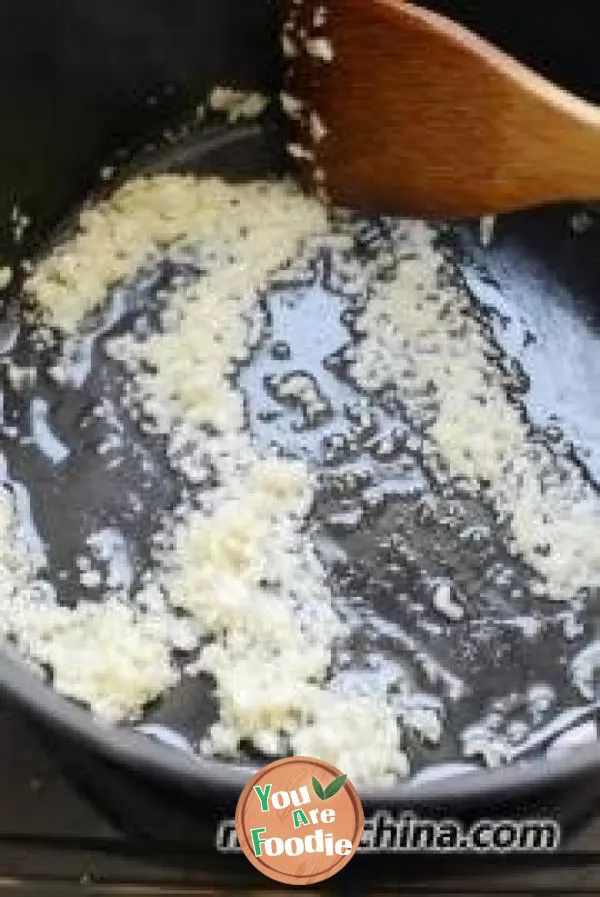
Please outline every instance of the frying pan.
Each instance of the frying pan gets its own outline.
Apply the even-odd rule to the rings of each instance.
[[[184,119],[216,83],[270,92],[277,90],[280,74],[277,3],[266,0],[208,3],[197,0],[109,0],[83,5],[75,0],[25,1],[0,8],[0,114],[3,125],[0,151],[0,246],[4,258],[16,261],[41,247],[50,231],[94,187],[99,166],[115,161],[121,165],[150,143],[164,125]],[[511,216],[500,223],[498,240],[488,252],[478,245],[476,228],[466,225],[456,232],[455,252],[469,286],[483,306],[500,305],[505,317],[525,318],[534,329],[537,349],[521,363],[530,365],[531,399],[542,417],[557,409],[572,441],[587,450],[586,465],[590,478],[600,478],[600,401],[597,396],[600,265],[597,229],[573,237],[568,224],[574,209],[552,208]],[[93,777],[80,748],[128,778],[168,800],[170,794],[199,805],[231,809],[251,768],[192,757],[133,732],[102,725],[33,676],[9,646],[0,653],[0,687],[28,710],[66,746],[85,779]],[[555,756],[505,768],[382,789],[362,788],[365,806],[412,806],[430,815],[475,816],[547,810],[572,825],[590,810],[600,793],[600,745],[592,744]],[[428,5],[453,15],[559,82],[593,100],[600,100],[600,71],[595,61],[600,12],[583,4],[529,4],[525,21],[520,3],[484,4],[448,1]],[[194,163],[200,170],[257,173],[283,165],[277,135],[272,129],[249,126],[234,135],[217,129],[195,137]],[[26,211],[33,223],[22,243],[14,244],[8,223],[14,204]]]

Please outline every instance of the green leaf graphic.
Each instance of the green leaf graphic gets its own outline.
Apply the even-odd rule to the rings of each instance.
[[[340,791],[344,785],[348,775],[343,774],[333,780],[326,788],[324,792],[324,799],[326,800],[332,797]]]
[[[325,793],[319,781],[313,775],[312,782],[313,789],[318,798],[325,801]]]

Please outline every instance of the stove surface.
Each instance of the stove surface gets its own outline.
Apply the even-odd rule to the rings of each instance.
[[[197,831],[188,807],[179,814],[176,805],[166,815],[160,804],[154,817],[150,811],[152,796],[148,788],[148,803],[140,802],[140,814],[145,815],[140,835],[125,834],[120,825],[67,773],[57,746],[14,706],[2,699],[0,703],[0,891],[38,894],[113,893],[152,894],[257,893],[274,892],[243,857],[218,854],[211,843],[202,843],[201,833],[213,828],[215,820],[203,818],[202,808],[198,808]],[[355,857],[347,875],[343,873],[331,882],[332,889],[350,893],[394,893],[401,884],[403,893],[505,894],[512,893],[598,893],[600,889],[600,810],[561,853],[541,858],[520,857],[480,859],[443,857],[446,868],[436,868],[443,860],[428,858],[429,871],[425,875],[418,857]],[[110,783],[96,777],[93,790],[97,794]]]

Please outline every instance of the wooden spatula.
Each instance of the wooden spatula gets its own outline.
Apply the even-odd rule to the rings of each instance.
[[[335,201],[364,211],[397,212],[426,216],[459,217],[497,213],[553,201],[600,199],[600,109],[550,83],[479,37],[444,17],[400,0],[291,0],[284,32],[284,49],[288,64],[286,107],[296,120],[297,128],[291,151],[306,165],[306,172]]]

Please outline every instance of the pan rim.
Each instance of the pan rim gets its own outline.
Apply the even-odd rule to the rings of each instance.
[[[237,799],[245,783],[257,771],[255,767],[206,758],[199,754],[191,755],[163,744],[142,733],[104,722],[82,707],[57,692],[30,668],[14,648],[4,644],[0,649],[0,691],[48,725],[114,763],[150,780],[158,780],[190,796],[214,796],[226,801]],[[569,783],[580,775],[600,769],[600,742],[575,746],[573,750],[550,757],[540,757],[518,764],[457,774],[430,782],[412,784],[410,780],[387,786],[357,786],[363,804],[372,807],[417,806],[435,808],[453,806],[458,810],[474,803],[492,804],[496,800],[516,799],[526,793],[541,792],[550,786]]]

